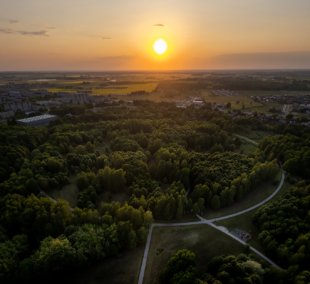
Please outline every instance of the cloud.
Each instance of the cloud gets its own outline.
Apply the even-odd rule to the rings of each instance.
[[[19,31],[11,29],[1,28],[0,29],[0,33],[7,34],[18,34],[30,36],[42,36],[49,37],[48,32],[50,31],[44,30],[36,31],[32,32],[26,31]]]
[[[55,27],[45,26],[44,27],[44,28],[49,29],[55,30],[56,28]]]
[[[155,24],[152,26],[165,27],[165,25],[161,24]]]
[[[103,40],[109,39],[113,39],[110,37],[102,37]]]
[[[246,53],[224,54],[216,56],[210,58],[204,62],[205,67],[211,68],[232,69],[287,69],[310,68],[310,51],[304,51],[302,52],[286,52],[264,53]]]
[[[100,57],[97,59],[111,61],[126,60],[130,60],[136,58],[136,56],[132,56],[123,55],[119,56],[110,56]]]
[[[13,32],[13,30],[9,29],[0,29],[0,33],[8,34],[12,34]]]
[[[44,36],[49,37],[48,32],[49,31],[44,30],[40,30],[42,31],[35,32],[19,31],[15,31],[18,33],[22,35],[35,36]]]
[[[8,21],[12,24],[16,24],[20,23],[20,21],[14,20],[12,20]]]

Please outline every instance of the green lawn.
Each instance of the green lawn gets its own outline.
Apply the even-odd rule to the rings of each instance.
[[[113,194],[112,201],[120,202],[122,207],[124,205],[126,201],[129,201],[130,197],[128,193],[124,191],[125,192],[116,193],[118,194]]]
[[[268,136],[272,136],[276,135],[276,134],[272,132],[262,131],[252,131],[248,133],[238,133],[238,135],[243,136],[258,143],[260,140]],[[242,138],[242,142],[244,143],[247,141],[243,139]]]
[[[248,242],[249,244],[261,252],[264,253],[263,249],[259,241],[258,240],[259,231],[257,227],[252,223],[252,217],[254,213],[259,209],[257,208],[251,211],[235,217],[215,222],[216,225],[225,227],[230,231],[231,231],[236,228],[241,229],[247,232],[251,232],[251,238]],[[285,181],[280,191],[268,202],[272,202],[283,195],[284,193],[292,187],[292,185]]]
[[[112,195],[112,201],[120,202],[120,203],[122,207],[125,203],[125,202],[129,201],[130,197],[128,193],[127,194],[127,190],[119,193],[113,194]],[[103,192],[97,196],[97,204],[100,208],[101,201],[102,203],[104,200],[104,196],[106,192],[105,190],[104,192]]]
[[[52,198],[56,200],[61,199],[65,200],[69,203],[72,208],[76,207],[77,203],[77,198],[78,190],[76,184],[76,176],[74,175],[70,175],[69,178],[70,184],[69,184],[65,186],[61,189],[52,189],[47,191],[47,194],[51,196]]]
[[[243,155],[247,155],[251,153],[254,153],[256,151],[257,147],[252,143],[246,140],[241,138],[239,139],[242,139],[242,145],[239,147],[235,148],[234,153],[240,153],[240,152],[243,146],[244,149],[243,152]]]
[[[154,283],[160,272],[164,268],[172,254],[179,250],[186,249],[193,251],[196,255],[196,260],[198,264],[198,268],[200,273],[204,272],[208,263],[213,257],[221,255],[236,255],[244,252],[244,246],[229,236],[218,230],[206,224],[200,225],[183,226],[173,227],[154,227],[153,230],[143,283],[147,284]],[[258,259],[261,259],[257,256]]]
[[[267,181],[259,184],[256,188],[251,190],[240,200],[234,203],[229,206],[224,207],[216,211],[209,208],[204,210],[203,218],[210,219],[222,217],[228,215],[244,210],[253,206],[259,203],[264,200],[274,192],[277,186],[273,185],[271,181]],[[280,169],[275,179],[281,181],[281,172]]]
[[[261,106],[253,106],[245,105],[245,107],[244,111],[247,112],[257,112],[258,114],[262,113],[267,114],[265,113],[270,114],[282,115],[285,114],[281,112],[275,113],[273,113],[269,112],[269,109],[273,107],[278,108],[281,110],[282,110],[283,106],[282,104],[276,103],[268,103],[264,102]]]
[[[168,221],[169,220],[155,220],[154,223],[181,223],[196,222],[201,220],[197,217],[192,215],[192,213],[185,213],[181,218]]]

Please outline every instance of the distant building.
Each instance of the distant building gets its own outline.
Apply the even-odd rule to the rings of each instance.
[[[16,120],[17,125],[22,126],[44,126],[48,124],[51,120],[56,120],[58,117],[56,115],[52,115],[46,114],[47,115],[43,115],[26,118],[24,119]]]
[[[193,101],[193,104],[197,106],[203,106],[204,102],[203,104],[203,101]]]
[[[60,102],[51,100],[52,101],[37,101],[36,103],[42,106],[59,106],[63,103]]]

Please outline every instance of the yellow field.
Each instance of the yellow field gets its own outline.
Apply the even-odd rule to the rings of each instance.
[[[178,100],[189,100],[189,95],[185,93],[177,94],[176,94],[174,98],[169,98],[165,97],[164,98],[162,93],[153,92],[148,95],[144,96],[134,95],[136,96],[111,96],[111,98],[118,99],[126,101],[141,100],[148,100],[157,102],[164,101],[171,101],[175,99]],[[127,89],[123,90],[125,91]],[[122,92],[125,93],[127,93],[126,92]]]
[[[75,92],[78,90],[66,89],[62,89],[56,88],[58,89],[54,88],[56,89],[49,89],[47,90],[51,93],[64,92]],[[31,89],[32,91],[36,91],[40,89]]]
[[[157,84],[152,83],[148,83],[146,84],[138,84],[120,85],[110,86],[113,87],[128,87],[125,89],[92,89],[93,94],[99,95],[118,94],[123,94],[132,93],[130,92],[145,90],[143,91],[149,92],[153,91],[157,86]],[[52,88],[47,90],[52,93],[61,92],[75,92],[79,90],[75,89],[77,90],[72,89],[56,88]],[[83,87],[88,88],[92,87],[92,88],[96,85],[92,84],[90,85],[82,85]],[[66,85],[73,83],[82,83],[82,81],[79,81],[75,82],[66,82]],[[39,89],[32,89],[34,91]],[[136,96],[140,98],[141,100],[141,96]]]
[[[57,85],[58,84],[68,85],[73,84],[82,84],[83,82],[87,82],[94,83],[94,81],[85,80],[83,81],[84,80],[76,81],[72,81],[62,80],[59,80],[55,81],[51,81],[53,82]],[[87,86],[86,83],[85,86]]]
[[[105,95],[112,94],[119,94],[130,93],[136,91],[145,90],[143,91],[149,92],[153,91],[157,86],[158,85],[153,83],[150,83],[146,84],[136,84],[124,85],[120,85],[110,86],[113,87],[128,87],[125,89],[92,89],[93,93],[96,94],[101,94]]]

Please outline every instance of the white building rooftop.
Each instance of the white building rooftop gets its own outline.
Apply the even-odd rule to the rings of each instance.
[[[55,115],[46,114],[44,115],[37,116],[21,119],[16,121],[21,122],[28,123],[36,121],[48,119],[53,118],[57,118],[57,116]]]

